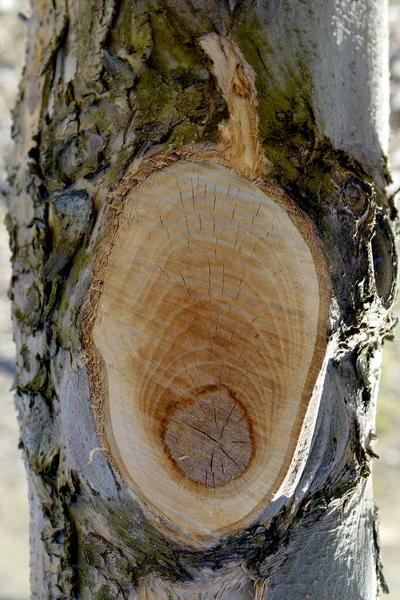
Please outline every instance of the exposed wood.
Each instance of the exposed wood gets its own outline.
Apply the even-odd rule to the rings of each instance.
[[[13,249],[13,314],[17,347],[16,399],[21,421],[21,443],[28,468],[32,506],[31,552],[33,599],[129,600],[162,598],[216,600],[337,600],[372,600],[384,589],[370,480],[377,386],[382,343],[394,324],[389,310],[394,298],[397,263],[393,232],[394,206],[385,196],[387,132],[386,1],[359,2],[293,1],[137,0],[78,2],[33,0],[25,72],[15,118],[16,149],[9,177],[13,190],[8,221]],[[194,199],[187,183],[182,210],[174,171],[183,190],[183,169],[208,170],[214,185],[227,174],[272,210],[298,243],[294,266],[292,248],[269,246],[277,230],[264,209],[257,217],[260,248],[253,251],[245,230],[257,210],[248,196],[244,211],[236,213],[227,181],[218,203],[238,225],[243,250],[261,260],[241,277],[255,299],[252,304],[239,295],[242,320],[248,324],[261,307],[257,287],[270,299],[268,261],[260,252],[264,246],[273,257],[284,255],[293,279],[278,278],[281,309],[272,320],[287,346],[286,320],[296,306],[303,344],[290,346],[310,377],[293,383],[282,376],[275,386],[298,395],[304,389],[300,413],[285,420],[293,441],[274,439],[286,453],[286,475],[273,497],[248,495],[247,508],[224,516],[226,529],[219,529],[203,511],[201,518],[213,535],[185,533],[189,517],[168,515],[168,505],[156,508],[138,487],[128,443],[118,457],[111,436],[113,413],[104,394],[115,375],[107,382],[105,361],[91,344],[92,325],[100,333],[103,301],[111,302],[113,263],[122,268],[121,243],[134,230],[142,237],[146,228],[127,207],[135,202],[143,210],[143,195],[166,183],[178,217],[177,239],[187,247],[178,256],[197,301],[210,286],[212,305],[222,307],[224,325],[233,333],[221,287],[234,296],[242,254],[232,246],[220,254],[231,275],[231,284],[222,286],[225,266],[210,252],[211,284],[202,253],[197,261],[204,288],[189,267],[188,233],[184,216],[199,240],[201,206],[205,225],[212,197]],[[179,249],[172,250],[157,213],[145,216],[161,246],[134,245],[126,261],[137,269],[117,291],[142,315],[148,297],[157,313],[169,307],[168,274],[180,299],[188,303],[187,314],[198,314],[176,268]],[[209,479],[191,463],[189,474],[180,467],[182,435],[166,449],[167,432],[176,435],[171,417],[195,426],[203,417],[177,405],[163,418],[148,421],[158,434],[147,465],[168,463],[161,476],[174,473],[207,491]],[[247,389],[234,409],[245,416],[242,442],[251,439],[252,451],[243,456],[244,470],[217,471],[216,495],[236,484],[241,486],[258,458],[264,470],[265,445],[254,423],[271,409],[272,399],[252,411]],[[145,436],[144,410],[152,414],[150,398],[137,392],[159,371],[149,360],[155,351],[157,366],[164,360],[161,350],[147,341],[156,322],[145,317],[135,333],[146,373],[133,352],[127,359],[139,375],[132,384],[137,402],[134,414]],[[304,268],[298,255],[314,266],[311,289],[318,289],[321,306],[317,322],[303,308],[312,301],[292,286]],[[232,409],[231,385],[200,392],[205,413],[219,400],[224,415]],[[263,361],[273,355],[269,326],[259,317],[248,332],[262,335]],[[186,323],[162,328],[162,341],[169,352]],[[265,362],[252,363],[246,343],[242,344],[253,382],[265,376]],[[209,438],[206,444],[194,446],[194,457],[211,458],[216,442]],[[124,305],[109,312],[125,314],[121,336],[128,340],[131,317]],[[156,258],[167,275],[154,268],[155,288],[144,283]],[[298,376],[297,367],[281,352],[280,368]],[[160,217],[172,227],[165,196],[161,198]],[[183,366],[172,373],[194,387]],[[325,294],[331,301],[329,319],[323,320]],[[179,336],[184,351],[193,351],[186,334]],[[218,311],[208,312],[204,323],[216,324]],[[207,433],[214,438],[216,421],[207,419]],[[160,372],[158,392],[166,387],[166,376]],[[318,239],[322,245],[329,277],[321,260]],[[304,328],[309,327],[310,345],[304,344]],[[197,336],[198,351],[204,353],[203,337]],[[219,348],[218,360],[226,359],[227,349]],[[321,354],[310,358],[313,344]],[[328,333],[330,347],[322,361]],[[217,236],[207,239],[215,250]],[[207,364],[207,375],[219,379]],[[106,343],[116,344],[112,333]]]
[[[255,83],[255,72],[245,59],[237,45],[225,36],[214,33],[202,36],[198,42],[203,51],[210,57],[213,63],[212,70],[228,106],[229,114],[229,119],[218,126],[221,137],[219,148],[230,165],[240,172],[249,176],[262,175],[266,170],[266,159],[259,136],[258,109],[257,95]]]
[[[106,382],[101,413],[105,420],[106,439],[117,467],[143,499],[186,533],[205,538],[238,529],[258,517],[282,485],[289,470],[299,469],[292,460],[318,374],[322,367],[326,348],[330,285],[317,234],[309,222],[281,192],[271,198],[262,188],[216,163],[179,161],[153,173],[126,193],[118,218],[118,229],[106,240],[104,253],[109,255],[105,274],[101,257],[96,278],[104,282],[92,334],[102,360],[98,365],[107,372],[92,375]]]

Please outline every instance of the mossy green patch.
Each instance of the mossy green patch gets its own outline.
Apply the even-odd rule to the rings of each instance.
[[[177,147],[181,147],[192,143],[196,143],[201,137],[202,129],[198,124],[189,122],[184,122],[179,124],[174,128],[172,133],[168,139],[168,143],[173,145]]]

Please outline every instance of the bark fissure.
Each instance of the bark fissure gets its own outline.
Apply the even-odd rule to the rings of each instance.
[[[34,1],[25,68],[14,124],[15,158],[9,172],[12,189],[8,216],[13,262],[13,313],[18,359],[15,394],[21,422],[21,443],[28,469],[32,507],[32,582],[34,598],[132,599],[157,598],[256,598],[269,600],[346,597],[373,600],[378,586],[385,592],[370,485],[373,428],[381,346],[395,325],[389,311],[394,298],[397,266],[393,203],[385,196],[386,166],[384,90],[374,97],[370,90],[383,88],[382,75],[374,71],[384,49],[377,35],[384,10],[374,1],[369,8],[283,2],[256,3],[163,1],[74,3]],[[245,529],[196,551],[170,539],[147,520],[146,508],[136,499],[101,448],[93,413],[93,391],[82,332],[90,329],[91,312],[85,309],[91,285],[91,300],[102,293],[103,280],[93,280],[93,263],[101,248],[105,226],[117,229],[121,198],[112,195],[147,159],[168,154],[173,162],[200,151],[212,161],[225,143],[240,169],[262,166],[271,184],[282,189],[318,228],[333,287],[330,320],[331,354],[321,386],[321,402],[308,455],[293,496],[276,500],[272,512]],[[342,66],[348,84],[342,93],[334,76],[330,84],[320,69],[325,52],[324,23],[333,23],[332,61],[343,62],[347,50],[352,66]],[[240,147],[231,143],[246,99],[250,128],[257,122],[261,146],[254,145],[250,160],[240,165]],[[235,59],[234,97],[224,89],[216,58],[216,46]],[[340,11],[347,13],[349,26],[372,50],[374,61],[356,50],[340,27]],[[363,99],[358,72],[375,82]],[[242,69],[246,62],[256,77]]]

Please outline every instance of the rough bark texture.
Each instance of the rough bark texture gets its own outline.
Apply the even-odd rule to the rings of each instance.
[[[13,311],[18,360],[16,395],[31,495],[32,590],[34,599],[79,598],[85,599],[256,598],[271,600],[336,599],[372,600],[383,587],[370,478],[376,395],[382,342],[393,326],[390,314],[397,263],[393,235],[394,207],[385,196],[387,135],[386,2],[369,0],[364,3],[274,0],[267,2],[132,0],[55,1],[34,0],[27,50],[27,61],[15,118],[16,152],[9,174],[13,190],[8,221],[13,253]],[[270,512],[253,526],[202,551],[193,551],[167,538],[146,520],[140,505],[101,450],[93,415],[90,384],[82,342],[84,308],[92,278],[92,267],[115,189],[134,161],[156,150],[174,151],[194,144],[211,145],[220,142],[220,124],[227,124],[232,109],[217,81],[212,61],[198,38],[212,32],[235,43],[256,73],[259,133],[271,181],[283,188],[318,227],[333,283],[331,318],[331,353],[323,383],[321,402],[308,458],[294,495],[278,499]]]

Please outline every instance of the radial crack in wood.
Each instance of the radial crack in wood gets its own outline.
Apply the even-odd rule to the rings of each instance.
[[[110,228],[104,244],[108,264],[101,274],[104,282],[91,335],[102,362],[104,385],[104,433],[114,464],[145,505],[163,517],[166,526],[198,538],[214,537],[229,532],[255,520],[276,495],[291,468],[313,390],[324,359],[327,343],[327,325],[330,291],[324,260],[312,225],[282,194],[272,198],[261,187],[217,163],[180,161],[153,172],[127,192],[116,227]]]
[[[192,479],[214,487],[229,481],[243,473],[248,465],[252,456],[251,424],[239,402],[227,389],[221,386],[214,386],[199,393],[192,402],[177,403],[166,417],[165,436],[164,441],[177,468]]]

